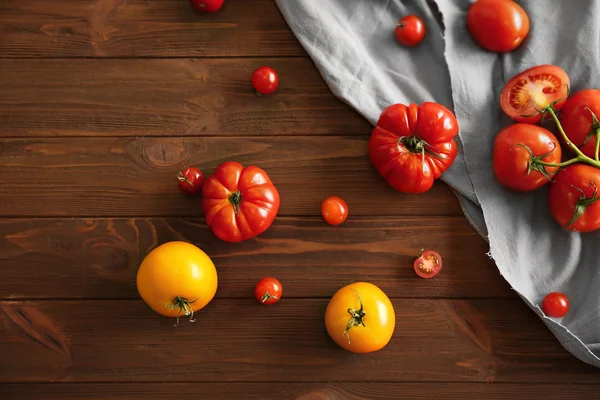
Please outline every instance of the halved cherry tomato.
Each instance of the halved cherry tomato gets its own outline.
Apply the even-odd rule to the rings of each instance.
[[[395,30],[395,36],[398,42],[403,45],[409,47],[413,47],[419,44],[423,39],[426,33],[426,28],[425,24],[421,18],[415,15],[410,15],[402,18],[398,23]]]
[[[552,292],[547,295],[543,300],[541,308],[546,315],[553,318],[560,318],[564,317],[567,313],[569,309],[569,302],[567,296],[562,293],[558,292]]]
[[[469,32],[474,41],[482,47],[489,51],[496,52],[508,52],[514,50],[521,44],[528,34],[530,27],[529,19],[523,8],[513,1],[485,0],[478,0],[471,5],[467,13],[466,24]]]
[[[564,105],[567,99],[570,83],[570,79],[564,70],[557,66],[544,64],[536,66],[528,69],[514,76],[507,82],[502,91],[500,97],[501,106],[504,112],[512,119],[519,122],[537,123],[541,120],[542,116],[541,110],[545,109],[548,105],[553,104],[554,110],[560,110]]]
[[[220,10],[224,3],[224,0],[190,0],[191,3],[198,11],[206,13],[211,13]]]
[[[576,93],[567,100],[561,111],[560,122],[566,134],[573,143],[580,148],[583,153],[592,158],[595,158],[595,149],[597,137],[600,133],[600,123],[597,118],[600,118],[600,90],[594,89],[586,89]]]
[[[187,167],[177,175],[178,180],[178,184],[181,191],[188,194],[193,195],[197,195],[201,192],[204,181],[204,176],[202,172],[198,168],[194,167]]]
[[[431,278],[435,276],[439,273],[442,268],[442,259],[440,255],[436,252],[432,250],[424,250],[420,256],[416,258],[414,262],[413,267],[417,275],[421,277],[426,279]]]
[[[266,66],[262,66],[255,70],[252,76],[252,84],[258,94],[266,95],[274,92],[277,88],[279,83],[279,79],[278,75],[274,69],[270,67]]]
[[[328,334],[340,347],[355,353],[367,353],[380,350],[388,344],[394,332],[395,326],[395,313],[393,305],[387,295],[376,285],[366,282],[356,282],[339,289],[330,300],[327,306],[325,314],[325,323]]]
[[[586,164],[573,164],[566,167],[555,175],[554,181],[550,183],[548,190],[548,199],[550,211],[555,220],[564,228],[571,231],[584,232],[594,231],[600,228],[600,197],[598,193],[598,185],[600,185],[600,169]]]
[[[263,304],[267,305],[276,303],[281,299],[283,291],[280,281],[275,278],[271,277],[267,277],[260,280],[255,287],[254,293],[257,300]]]
[[[556,164],[561,162],[562,151],[557,138],[548,130],[538,125],[519,123],[515,123],[502,130],[496,137],[493,152],[493,166],[496,177],[504,186],[517,191],[532,191],[548,183],[553,175],[558,171],[557,167],[546,166],[536,163],[536,160],[548,163]]]
[[[331,196],[324,200],[321,206],[321,214],[325,221],[331,225],[338,225],[342,223],[347,219],[348,215],[348,207],[345,201],[339,197],[335,196]]]

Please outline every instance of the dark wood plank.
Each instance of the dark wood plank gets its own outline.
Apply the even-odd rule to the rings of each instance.
[[[143,398],[153,398],[187,400],[364,400],[412,400],[435,399],[487,400],[530,400],[534,399],[555,400],[589,400],[600,399],[600,385],[594,384],[525,384],[431,383],[350,382],[346,383],[268,383],[244,382],[242,383],[169,383],[73,384],[10,384],[0,385],[0,392],[5,400],[139,400]]]
[[[284,283],[286,297],[329,297],[340,287],[357,279],[374,280],[392,297],[508,297],[513,298],[514,294],[486,254],[487,245],[462,217],[442,218],[354,218],[338,228],[329,227],[320,219],[278,218],[271,229],[257,239],[230,245],[217,239],[200,219],[77,219],[59,220],[45,219],[7,220],[0,222],[0,297],[9,299],[28,298],[139,298],[135,285],[135,276],[143,257],[158,244],[173,240],[190,241],[206,251],[218,267],[219,279],[218,297],[248,297],[257,281],[264,276],[275,275]],[[415,275],[412,268],[413,260],[423,247],[437,249],[444,257],[444,269],[435,279],[423,280]]]
[[[245,165],[256,165],[265,169],[281,193],[280,216],[298,215],[320,216],[320,204],[329,195],[340,195],[347,201],[351,216],[372,215],[462,215],[458,202],[447,186],[440,181],[427,193],[416,195],[401,194],[391,189],[373,168],[368,157],[367,142],[369,137],[332,137],[237,138],[114,138],[14,139],[0,140],[2,163],[0,170],[0,216],[203,216],[198,199],[186,198],[177,188],[176,174],[186,165],[197,165],[208,175],[223,161],[235,160]]]
[[[227,0],[220,12],[212,14],[202,14],[194,10],[187,0],[52,0],[3,0],[0,5],[0,57],[32,57],[36,58],[55,57],[113,57],[234,56],[301,56],[306,54],[293,35],[274,2],[270,0]]]
[[[380,352],[359,356],[338,348],[326,334],[323,317],[327,301],[311,299],[286,299],[271,307],[261,306],[251,295],[244,299],[218,299],[196,315],[197,323],[184,322],[178,327],[173,326],[174,319],[158,316],[141,301],[129,300],[2,302],[0,324],[0,382],[76,382],[187,381],[192,382],[259,381],[312,382],[395,381],[528,382],[533,383],[598,382],[597,369],[581,362],[565,351],[544,325],[521,300],[394,300],[397,328],[388,346]]]
[[[312,135],[335,134],[369,136],[373,126],[347,105],[333,95],[310,59],[144,60],[90,60],[0,60],[0,133],[2,137],[67,136],[258,136]],[[251,75],[255,68],[265,64],[273,66],[280,74],[280,86],[274,94],[267,96],[257,96],[251,84]]]

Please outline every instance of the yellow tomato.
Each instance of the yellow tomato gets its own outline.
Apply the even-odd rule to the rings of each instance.
[[[357,353],[364,353],[373,352],[381,349],[389,343],[395,328],[395,314],[393,306],[386,294],[379,288],[371,283],[363,282],[357,282],[339,289],[330,300],[325,313],[325,323],[328,334],[338,345],[349,351]]]
[[[218,284],[218,278],[214,264],[207,254],[197,247],[187,242],[174,241],[165,243],[152,250],[142,262],[137,274],[137,285],[138,291],[143,300],[157,313],[170,317],[177,317],[190,314],[190,318],[193,322],[193,313],[205,307],[214,298]]]

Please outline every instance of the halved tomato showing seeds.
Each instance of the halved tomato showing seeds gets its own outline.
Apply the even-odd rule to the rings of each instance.
[[[503,111],[512,119],[519,122],[536,123],[540,121],[542,117],[541,110],[552,104],[555,110],[561,109],[567,99],[570,83],[570,79],[564,70],[557,66],[544,64],[533,67],[518,74],[509,80],[504,87],[500,96],[500,101]]]
[[[413,267],[418,276],[426,279],[431,278],[438,274],[442,267],[442,259],[440,255],[436,252],[432,250],[426,250],[416,259],[415,259]]]

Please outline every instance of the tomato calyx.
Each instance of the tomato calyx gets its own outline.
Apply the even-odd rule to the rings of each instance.
[[[584,146],[589,140],[592,136],[596,136],[595,149],[595,160],[599,162],[600,140],[600,122],[595,114],[588,106],[584,108],[591,114],[592,120],[590,131],[586,137],[584,141],[580,147]]]
[[[264,303],[268,300],[272,298],[273,299],[278,299],[278,297],[270,294],[268,291],[265,291],[265,293],[261,298],[261,302]]]
[[[548,163],[543,161],[543,159],[551,154],[555,149],[555,145],[556,144],[552,143],[552,149],[548,152],[544,154],[539,156],[535,156],[535,155],[529,146],[521,143],[519,143],[512,145],[522,147],[529,153],[530,157],[527,170],[526,176],[529,176],[531,172],[535,170],[543,175],[548,181],[552,182],[552,178],[550,174],[546,169],[547,166],[554,167],[561,167],[565,163],[558,164]]]
[[[351,315],[351,317],[346,326],[347,327],[343,333],[347,336],[349,344],[350,342],[349,330],[356,326],[360,326],[367,327],[364,323],[363,319],[366,315],[366,312],[364,311],[362,299],[360,295],[356,289],[352,288],[356,293],[360,304],[360,309],[357,310],[353,308],[348,308],[347,312]]]
[[[237,214],[239,213],[240,205],[242,201],[242,195],[240,191],[232,192],[229,196],[229,201],[231,204],[233,208],[235,213]]]
[[[443,159],[440,155],[429,149],[428,147],[435,148],[430,145],[424,140],[416,136],[404,136],[399,138],[397,142],[399,144],[401,143],[409,152],[417,154],[421,154],[422,159],[424,162],[425,153],[429,154],[439,159]]]
[[[572,217],[565,226],[565,228],[569,228],[572,224],[576,222],[579,217],[584,213],[589,206],[599,200],[600,200],[600,196],[597,196],[598,191],[598,187],[595,181],[591,180],[588,185],[588,186],[594,190],[591,197],[587,197],[582,189],[574,186],[570,185],[573,189],[577,190],[582,193],[575,205],[575,209],[574,213]]]
[[[184,182],[188,184],[193,187],[195,187],[194,186],[193,182],[186,177],[181,171],[177,176],[177,178],[180,182]]]
[[[166,308],[180,309],[177,315],[177,320],[175,326],[176,328],[179,324],[179,318],[181,313],[183,312],[185,316],[190,316],[189,321],[193,323],[196,321],[193,316],[194,316],[194,312],[190,304],[195,303],[198,299],[192,301],[188,301],[187,299],[180,296],[177,296],[173,299],[172,304],[165,305]]]

